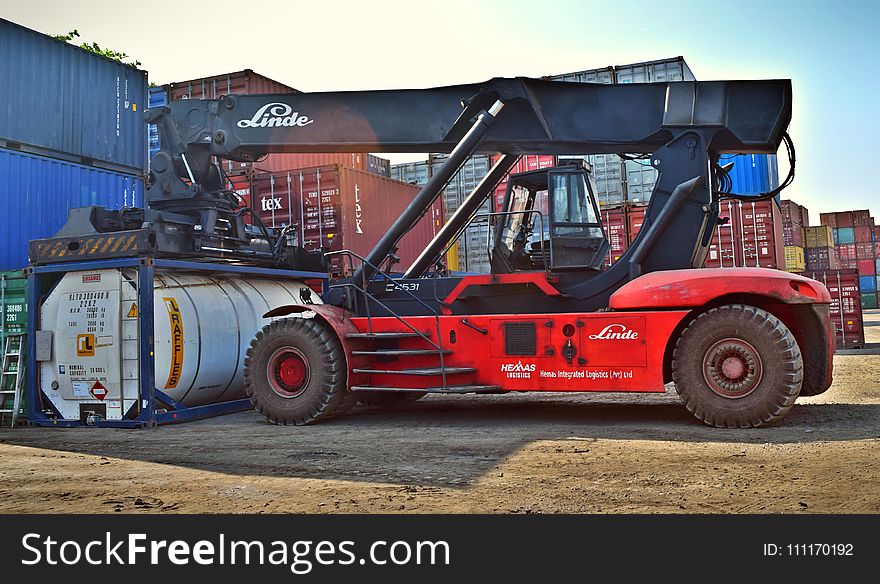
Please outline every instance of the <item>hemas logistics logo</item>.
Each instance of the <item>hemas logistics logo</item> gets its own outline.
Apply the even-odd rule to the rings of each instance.
[[[286,104],[277,102],[264,105],[256,113],[251,119],[243,119],[237,122],[238,127],[245,128],[270,127],[302,127],[315,122],[307,116],[293,111],[292,107]]]
[[[501,371],[506,373],[506,377],[509,379],[530,379],[532,374],[536,369],[536,364],[523,364],[520,360],[516,363],[505,363],[501,364]]]

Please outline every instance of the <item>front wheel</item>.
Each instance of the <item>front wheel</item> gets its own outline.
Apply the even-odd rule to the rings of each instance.
[[[288,318],[271,322],[262,329],[251,343],[245,361],[244,381],[247,394],[256,409],[272,423],[303,425],[343,414],[357,403],[357,395],[347,390],[347,362],[344,350],[332,329],[318,319]]]
[[[685,329],[677,341],[673,354],[672,375],[676,390],[689,411],[706,424],[718,427],[745,428],[766,426],[779,421],[793,406],[800,392],[803,376],[802,356],[793,334],[780,320],[766,311],[755,307],[737,304],[719,306],[697,316]]]

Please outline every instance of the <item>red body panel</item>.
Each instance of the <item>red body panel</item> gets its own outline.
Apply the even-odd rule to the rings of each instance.
[[[614,310],[635,310],[692,307],[702,306],[716,298],[730,294],[747,293],[772,297],[787,303],[831,303],[831,298],[827,289],[815,281],[796,274],[760,268],[707,269],[658,271],[644,275],[626,284],[611,296],[609,304]]]
[[[577,391],[664,392],[663,361],[668,339],[688,311],[650,312],[529,315],[474,315],[465,317],[468,323],[489,333],[484,334],[462,323],[465,318],[459,315],[440,317],[440,337],[444,349],[453,351],[443,359],[445,367],[472,367],[478,370],[474,373],[448,375],[448,384],[466,384],[495,385],[510,391]],[[537,335],[537,356],[510,356],[506,354],[503,326],[509,322],[534,322]],[[370,374],[369,385],[416,388],[442,385],[440,375],[427,378],[396,375]],[[408,357],[405,363],[395,362],[384,364],[385,369],[438,367],[439,357],[432,355],[420,358]],[[387,332],[406,330],[400,321],[392,317],[372,318],[372,331]],[[407,322],[437,341],[434,317],[407,317]],[[399,348],[424,348],[428,345],[422,338],[401,340]],[[563,349],[569,339],[576,352],[570,365],[563,355]],[[362,331],[368,331],[367,318],[358,317],[350,319]],[[566,325],[570,325],[574,336],[566,337]],[[454,331],[455,343],[450,342]]]

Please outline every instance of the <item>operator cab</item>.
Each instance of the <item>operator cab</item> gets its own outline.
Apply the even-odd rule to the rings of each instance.
[[[578,161],[571,164],[511,175],[508,182],[502,211],[494,215],[494,240],[490,254],[492,272],[497,274],[524,271],[547,270],[553,272],[587,270],[600,271],[610,246],[604,234],[595,196],[595,184],[589,171]]]

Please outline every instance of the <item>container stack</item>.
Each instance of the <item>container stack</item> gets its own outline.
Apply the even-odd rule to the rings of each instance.
[[[147,76],[145,72],[7,21],[0,19],[0,183],[4,206],[0,221],[0,270],[18,270],[28,264],[27,248],[28,240],[52,236],[65,224],[69,208],[100,204],[111,209],[143,205],[147,134],[142,115],[147,103]],[[60,76],[62,70],[77,73]],[[76,116],[69,114],[75,105]]]
[[[825,285],[831,295],[830,314],[836,333],[836,348],[862,348],[865,343],[863,316],[860,298],[860,278],[856,270],[848,269],[835,270],[807,271],[803,275],[821,282]]]
[[[780,269],[785,268],[785,249],[783,237],[782,211],[776,201],[772,200],[746,202],[735,200],[725,200],[720,204],[719,213],[721,220],[726,222],[716,225],[704,267],[724,268],[735,267],[756,267]]]
[[[831,229],[836,257],[841,268],[856,270],[859,277],[860,299],[861,306],[866,309],[878,308],[878,264],[880,264],[875,235],[877,229],[868,209],[820,214],[821,224]]]
[[[447,258],[447,265],[451,270],[478,273],[489,273],[488,240],[488,224],[486,220],[473,222],[462,235]],[[490,169],[492,162],[488,155],[474,155],[467,159],[457,174],[449,181],[440,197],[445,214],[441,218],[441,222],[445,222],[456,210],[465,197],[473,190]],[[437,169],[445,162],[447,154],[431,154],[429,160],[391,165],[391,178],[411,185],[424,186]],[[491,201],[487,200],[477,213],[488,213],[493,210]]]
[[[838,260],[834,247],[832,229],[827,226],[822,225],[818,226],[808,226],[804,228],[806,249],[805,255],[806,259],[806,269],[813,270],[833,270],[841,267]]]
[[[266,226],[280,228],[291,225],[297,226],[299,241],[307,250],[339,251],[344,249],[366,256],[419,191],[418,187],[361,170],[335,164],[284,171],[256,173],[251,180],[248,193],[252,207]],[[398,244],[399,263],[392,267],[392,271],[399,272],[410,266],[439,230],[443,222],[442,201],[438,199],[417,225],[404,236]],[[347,274],[352,266],[348,258],[334,257],[329,268],[336,274]]]
[[[784,243],[785,263],[784,267],[786,271],[795,272],[803,272],[805,268],[805,226],[809,225],[808,212],[806,208],[790,200],[781,200],[780,205],[782,213],[783,243]]]

